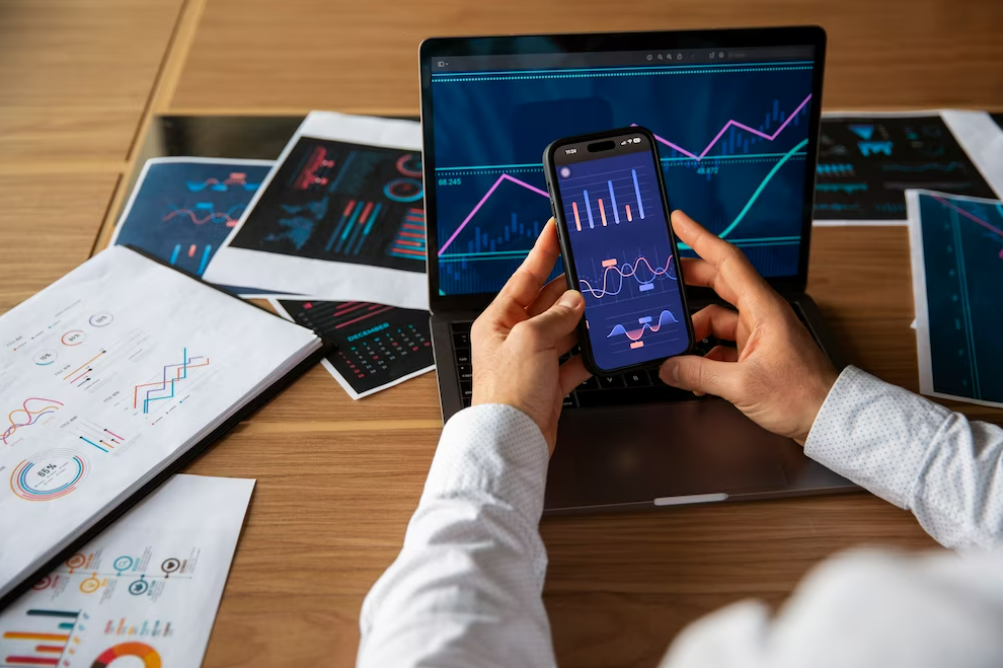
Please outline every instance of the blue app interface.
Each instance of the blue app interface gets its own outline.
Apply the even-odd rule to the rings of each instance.
[[[651,147],[633,152],[569,164],[556,163],[557,181],[580,290],[586,301],[585,318],[594,359],[599,369],[610,370],[643,363],[682,353],[688,346],[688,333],[667,223],[667,213],[663,208]]]

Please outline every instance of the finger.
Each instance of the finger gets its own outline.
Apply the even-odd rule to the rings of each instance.
[[[722,362],[733,363],[738,361],[738,350],[732,346],[717,345],[709,351],[704,357],[705,360],[719,361]]]
[[[567,289],[566,276],[562,274],[545,285],[531,305],[526,309],[529,316],[532,317],[538,315],[551,307]]]
[[[742,365],[689,355],[671,358],[664,363],[659,371],[659,376],[667,385],[696,392],[715,395],[733,402],[740,400],[738,385]]]
[[[686,243],[702,258],[703,262],[687,263],[684,276],[687,284],[702,287],[710,287],[722,298],[741,309],[743,302],[754,307],[767,307],[775,302],[775,293],[738,248],[712,234],[681,211],[672,212],[673,228],[679,237]]]
[[[695,340],[703,340],[712,335],[720,339],[730,341],[736,341],[740,314],[717,304],[712,304],[693,314],[692,321]]]
[[[503,299],[513,301],[523,308],[528,307],[537,297],[547,278],[553,270],[560,253],[555,221],[552,217],[544,227],[532,250],[500,292],[496,301]]]
[[[561,296],[559,300],[546,311],[520,324],[535,337],[537,345],[543,347],[555,347],[573,333],[581,318],[584,311],[584,298],[578,291],[568,290]]]
[[[592,375],[586,368],[581,357],[576,355],[560,366],[559,373],[559,383],[562,397],[566,396],[578,386]]]

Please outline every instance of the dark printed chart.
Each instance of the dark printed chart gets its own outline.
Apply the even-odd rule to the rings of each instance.
[[[364,302],[282,301],[276,302],[292,320],[315,331],[326,342],[335,346],[325,361],[325,366],[355,399],[393,385],[432,369],[434,365],[427,311],[401,308]]]
[[[995,195],[942,119],[936,115],[911,117],[823,118],[818,158],[814,214],[814,220],[906,220],[905,189],[928,189],[975,197],[991,197]]]
[[[299,257],[380,267],[423,273],[425,269],[425,223],[420,152],[361,145],[301,136],[229,245],[233,247]]]
[[[231,233],[271,167],[272,162],[254,161],[182,159],[150,160],[146,166],[119,223],[113,244],[134,246],[182,270],[201,276],[215,253]]]
[[[1000,307],[999,287],[1003,282],[1003,205],[994,200],[976,200],[938,195],[934,193],[919,193],[919,200],[926,294],[932,388],[938,394],[997,403],[1003,402],[1003,355],[999,346],[998,334],[1003,328],[1003,311]]]

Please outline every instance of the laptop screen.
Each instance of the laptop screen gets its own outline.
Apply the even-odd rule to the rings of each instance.
[[[497,292],[518,266],[551,214],[541,160],[544,148],[554,139],[633,125],[645,126],[656,135],[670,208],[682,210],[720,236],[740,247],[764,276],[781,278],[798,275],[805,207],[806,179],[813,178],[808,163],[815,49],[807,46],[465,56],[431,58],[429,65],[433,131],[434,192],[436,217],[438,294],[457,295]],[[693,255],[684,245],[680,252]]]

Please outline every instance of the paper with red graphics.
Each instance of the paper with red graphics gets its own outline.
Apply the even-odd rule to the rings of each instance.
[[[0,318],[0,597],[7,596],[114,510],[321,347],[321,340],[312,332],[121,246],[106,250]]]
[[[332,112],[312,112],[301,124],[238,222],[236,228],[210,262],[204,276],[209,282],[301,295],[328,301],[356,300],[416,309],[428,309],[420,127],[418,122],[346,115]]]
[[[147,666],[201,666],[255,481],[251,480],[178,475],[35,584],[34,589],[18,598],[0,614],[0,666],[72,668]]]

